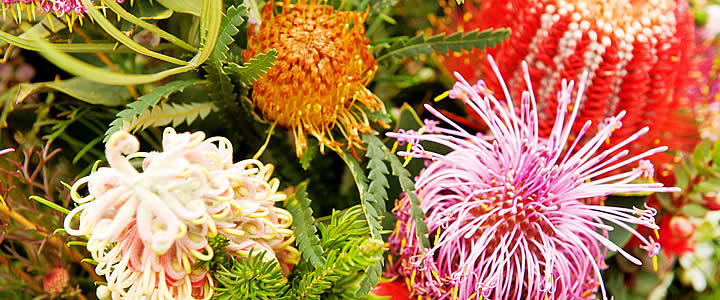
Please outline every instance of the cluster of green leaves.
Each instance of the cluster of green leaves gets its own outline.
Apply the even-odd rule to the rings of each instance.
[[[709,198],[720,190],[720,140],[713,142],[707,140],[703,140],[697,145],[692,154],[682,153],[678,154],[679,161],[673,168],[675,180],[675,186],[680,187],[683,191],[672,194],[656,194],[656,196],[665,210],[670,211],[677,211],[685,215],[693,217],[703,217],[708,210],[705,206],[707,199]]]
[[[362,211],[358,205],[343,211],[335,211],[331,216],[328,224],[318,223],[313,219],[310,203],[305,191],[306,184],[301,184],[296,191],[287,201],[287,209],[294,214],[293,226],[296,236],[296,242],[302,254],[302,258],[289,275],[284,278],[276,261],[263,261],[259,255],[241,259],[231,259],[231,262],[221,265],[221,271],[213,273],[218,282],[214,298],[219,299],[351,299],[365,298],[365,294],[356,294],[360,287],[360,281],[367,276],[363,271],[367,266],[383,259],[383,241],[368,237],[369,231],[365,222],[360,218]]]

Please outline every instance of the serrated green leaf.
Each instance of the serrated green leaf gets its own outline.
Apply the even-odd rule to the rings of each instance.
[[[480,32],[476,29],[463,35],[462,32],[457,32],[447,36],[443,33],[425,39],[423,33],[407,40],[400,40],[396,42],[388,49],[380,54],[375,60],[379,62],[387,59],[394,60],[406,57],[415,57],[421,54],[431,54],[433,50],[447,55],[449,51],[458,52],[463,50],[471,51],[474,49],[483,49],[486,47],[495,47],[496,45],[509,38],[510,33],[510,29],[500,29],[494,30],[491,28]]]
[[[366,268],[366,266],[374,266],[378,262],[382,260],[382,254],[384,251],[382,240],[367,238],[355,238],[346,243],[342,249],[338,249],[332,250],[327,253],[327,261],[324,267],[308,273],[304,274],[300,280],[295,281],[291,291],[293,292],[292,299],[321,299],[324,293],[340,280],[348,276],[359,277],[358,272]]]
[[[234,42],[234,37],[240,30],[236,27],[241,25],[244,21],[244,18],[247,14],[247,8],[244,6],[234,7],[236,6],[229,6],[222,18],[220,29],[216,45],[211,55],[214,59],[222,61],[227,59],[227,54],[229,51],[228,45]]]
[[[128,121],[123,121],[118,130],[124,130],[130,132],[145,129],[152,126],[155,127],[164,126],[170,124],[175,127],[183,123],[190,124],[199,117],[203,119],[211,112],[218,109],[213,102],[197,102],[195,103],[185,103],[181,104],[167,103],[161,103],[155,106],[151,109],[145,111],[140,115]]]
[[[340,156],[349,168],[358,189],[361,201],[361,206],[370,230],[371,237],[378,239],[382,239],[381,234],[381,226],[378,220],[380,216],[375,208],[375,199],[374,195],[367,192],[369,188],[368,180],[364,172],[364,170],[361,166],[350,153],[344,152],[340,154]]]
[[[380,139],[372,135],[367,135],[362,138],[368,145],[372,145],[383,153],[383,159],[391,164],[392,175],[397,177],[402,189],[410,199],[411,209],[410,208],[411,217],[415,224],[415,232],[422,248],[430,248],[430,243],[427,236],[429,232],[427,225],[424,221],[426,217],[420,206],[420,201],[415,192],[415,187],[409,171],[402,166],[402,163],[396,155],[390,152],[388,148],[384,145]],[[374,153],[371,155],[379,155]]]
[[[250,86],[255,81],[262,77],[263,74],[274,65],[274,62],[277,58],[277,51],[274,49],[270,49],[265,53],[261,53],[252,58],[242,66],[235,63],[230,62],[225,69],[228,74],[229,74],[238,81],[246,86]]]
[[[295,243],[300,251],[304,259],[317,269],[323,267],[326,261],[325,257],[323,257],[323,249],[321,245],[320,239],[317,233],[317,229],[314,224],[315,220],[313,216],[313,211],[310,206],[311,200],[307,198],[306,188],[307,186],[307,180],[297,186],[295,194],[289,197],[286,203],[286,208],[293,216],[293,226],[296,239]]]
[[[379,279],[382,273],[383,265],[381,261],[376,261],[373,265],[369,266],[365,269],[365,274],[364,278],[360,282],[360,288],[356,291],[355,296],[360,297],[368,294],[372,288],[376,286]]]
[[[319,152],[319,150],[318,143],[316,139],[308,139],[307,146],[303,151],[303,155],[299,159],[301,165],[304,170],[307,170],[310,165],[310,162],[316,157]]]
[[[181,92],[187,87],[196,83],[196,80],[181,80],[171,82],[165,85],[154,88],[151,93],[139,97],[137,101],[128,104],[126,109],[121,111],[116,114],[117,118],[110,123],[110,126],[106,132],[103,142],[106,142],[112,134],[122,129],[127,130],[137,130],[136,125],[141,125],[140,116],[146,113],[151,109],[156,106],[159,101],[178,91]]]

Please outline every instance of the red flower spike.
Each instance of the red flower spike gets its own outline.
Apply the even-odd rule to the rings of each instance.
[[[432,17],[431,21],[440,32],[454,32],[459,29],[466,30],[509,27],[512,33],[509,39],[495,49],[479,52],[446,55],[439,58],[443,66],[449,71],[458,71],[470,82],[486,78],[489,90],[502,91],[485,58],[486,54],[493,55],[513,97],[518,97],[526,88],[519,69],[521,60],[527,61],[541,116],[540,127],[543,134],[548,135],[555,119],[556,93],[561,85],[561,78],[576,79],[587,69],[590,79],[581,105],[578,118],[573,130],[576,134],[588,119],[595,124],[587,135],[592,135],[605,118],[616,115],[624,109],[627,113],[620,127],[613,133],[612,140],[624,140],[646,125],[652,128],[631,151],[632,155],[661,144],[670,146],[673,150],[688,151],[694,147],[698,134],[691,115],[681,117],[677,110],[689,104],[689,85],[693,84],[690,75],[695,62],[693,19],[685,1],[673,0],[646,1],[526,0],[509,1],[499,0],[470,0],[460,6],[441,0],[446,16],[441,18]],[[670,162],[669,156],[655,156],[655,163]],[[495,93],[496,98],[504,98],[504,93]]]

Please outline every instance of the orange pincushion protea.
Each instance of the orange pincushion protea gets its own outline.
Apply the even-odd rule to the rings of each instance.
[[[527,61],[538,104],[541,135],[548,136],[555,121],[555,112],[558,105],[556,94],[560,89],[563,78],[577,79],[586,69],[589,73],[587,91],[581,106],[577,107],[578,119],[573,130],[577,134],[587,119],[599,125],[607,118],[625,110],[627,114],[613,135],[613,139],[623,140],[645,126],[651,127],[650,133],[640,139],[629,151],[637,153],[658,143],[667,144],[674,150],[688,150],[695,147],[683,137],[697,135],[689,131],[698,129],[683,124],[676,111],[687,104],[694,39],[692,17],[685,2],[677,0],[611,0],[606,1],[586,0],[501,0],[479,1],[467,1],[460,7],[442,2],[446,16],[440,19],[432,17],[432,21],[440,31],[449,31],[509,27],[512,31],[510,39],[487,53],[493,55],[513,97],[518,97],[526,87],[519,69],[520,61]],[[450,71],[458,71],[469,80],[486,79],[490,90],[503,91],[492,72],[482,53],[465,53],[440,57],[444,66]]]
[[[260,111],[265,119],[293,131],[298,158],[307,146],[305,134],[311,134],[318,139],[323,154],[325,146],[339,152],[343,144],[335,140],[331,132],[336,126],[345,138],[349,149],[358,146],[361,141],[359,133],[371,132],[371,127],[363,108],[373,111],[384,111],[384,104],[365,87],[372,79],[377,69],[377,63],[369,51],[363,23],[368,13],[336,11],[330,6],[317,4],[314,0],[292,4],[286,0],[282,3],[268,2],[262,9],[263,18],[258,33],[249,36],[247,49],[241,54],[246,61],[258,54],[273,48],[277,50],[278,56],[275,64],[264,77],[254,84],[252,96],[255,108]],[[281,13],[274,14],[275,5],[281,7]]]

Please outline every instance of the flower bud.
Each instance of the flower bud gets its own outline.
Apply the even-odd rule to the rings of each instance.
[[[46,274],[43,279],[43,287],[44,291],[51,295],[52,297],[56,297],[60,295],[65,289],[68,285],[69,277],[69,273],[65,268],[59,267],[55,267]]]
[[[678,215],[671,218],[669,225],[671,234],[676,238],[687,239],[691,238],[695,231],[695,226],[689,221],[687,217]]]

